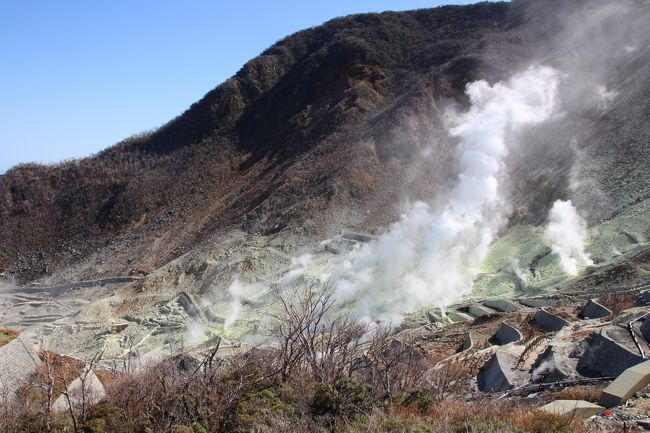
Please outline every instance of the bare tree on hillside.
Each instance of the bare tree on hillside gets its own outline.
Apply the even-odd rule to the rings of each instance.
[[[285,380],[293,374],[298,367],[306,367],[317,381],[324,383],[335,383],[352,374],[356,367],[356,360],[360,354],[360,348],[369,332],[368,324],[355,318],[347,312],[335,309],[334,289],[328,285],[323,288],[312,285],[304,290],[297,289],[282,293],[277,286],[273,292],[280,311],[273,314],[278,323],[274,334],[277,339],[279,364],[278,369],[281,380]]]

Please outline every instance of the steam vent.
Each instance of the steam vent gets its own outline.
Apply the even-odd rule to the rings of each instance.
[[[188,433],[285,432],[545,432],[649,432],[650,426],[650,3],[646,0],[518,0],[460,5],[431,2],[431,8],[391,12],[421,3],[392,1],[309,4],[161,4],[145,10],[142,5],[89,4],[71,1],[54,7],[8,2],[0,7],[3,56],[0,144],[0,260],[0,432]],[[72,149],[77,141],[107,143],[127,137],[101,151]],[[236,66],[235,52],[258,56]],[[163,126],[131,136],[154,123]]]

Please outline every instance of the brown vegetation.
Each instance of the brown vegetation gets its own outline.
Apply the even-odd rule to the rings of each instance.
[[[631,308],[635,306],[636,298],[636,294],[629,292],[627,293],[617,293],[609,294],[600,298],[598,301],[604,306],[608,308],[612,311],[612,316],[615,317],[619,315],[623,311],[627,309]]]
[[[113,273],[148,272],[177,257],[221,230],[236,228],[256,234],[274,233],[288,226],[299,226],[307,218],[313,218],[316,227],[326,226],[328,209],[352,209],[362,201],[394,202],[373,193],[383,182],[395,188],[405,168],[420,154],[419,150],[441,136],[435,100],[463,97],[465,83],[477,77],[479,68],[499,79],[496,69],[484,67],[477,56],[488,35],[507,26],[508,4],[497,3],[421,10],[408,13],[365,14],[338,19],[283,39],[243,66],[235,76],[213,89],[181,115],[151,133],[136,135],[94,156],[53,166],[23,164],[0,176],[0,269],[24,282],[52,274],[109,245],[121,245],[127,258],[109,254],[101,266]],[[440,154],[431,166],[432,184],[442,188],[449,177],[444,169],[452,147],[440,140]],[[153,238],[162,238],[164,247],[151,253],[149,246]],[[87,272],[102,273],[98,267],[89,266]]]
[[[0,347],[1,347],[8,343],[19,335],[19,332],[16,330],[4,327],[0,327]]]
[[[275,345],[227,358],[217,358],[219,344],[199,357],[183,354],[134,371],[108,375],[106,397],[97,404],[69,406],[67,413],[53,413],[52,403],[58,394],[65,395],[71,379],[89,370],[78,361],[46,352],[42,353],[43,364],[15,401],[5,401],[1,409],[5,415],[0,422],[0,430],[7,433],[30,432],[174,432],[178,433],[221,432],[387,432],[457,433],[462,432],[580,432],[581,423],[533,411],[530,402],[511,402],[477,399],[471,388],[474,371],[452,360],[437,362],[407,336],[334,312],[331,289],[322,291],[309,288],[304,294],[275,292],[281,311],[276,316]]]

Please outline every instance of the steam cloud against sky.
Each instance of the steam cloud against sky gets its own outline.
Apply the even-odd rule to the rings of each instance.
[[[403,314],[420,306],[434,304],[444,308],[471,291],[472,280],[478,275],[478,268],[496,234],[505,224],[511,208],[506,199],[505,174],[505,159],[508,154],[508,142],[517,130],[549,119],[557,107],[557,90],[561,75],[553,68],[537,66],[515,75],[508,81],[491,85],[482,80],[468,85],[467,92],[472,107],[465,113],[447,112],[451,135],[459,140],[457,155],[462,168],[458,183],[449,201],[442,212],[437,212],[424,202],[418,202],[378,240],[355,251],[332,271],[331,280],[335,286],[339,302],[358,314],[373,320],[400,322]]]

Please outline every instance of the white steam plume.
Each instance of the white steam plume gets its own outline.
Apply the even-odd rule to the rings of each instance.
[[[577,212],[571,201],[556,200],[549,213],[547,226],[544,233],[544,237],[551,245],[552,251],[559,256],[561,265],[563,269],[567,274],[576,275],[580,269],[593,264],[593,262],[583,248],[587,234],[585,221]]]
[[[511,262],[512,269],[518,279],[523,286],[525,286],[528,284],[528,280],[526,275],[524,271],[521,269],[519,259],[513,258],[512,257]]]
[[[471,290],[471,283],[478,273],[478,268],[497,232],[505,224],[510,208],[504,194],[504,161],[508,153],[507,138],[510,133],[525,126],[542,122],[551,116],[555,107],[559,75],[554,69],[546,67],[532,67],[507,81],[491,85],[483,80],[468,84],[467,91],[472,106],[467,113],[449,113],[450,134],[459,139],[458,156],[462,169],[459,180],[450,200],[441,213],[435,213],[426,203],[418,202],[382,237],[356,251],[332,271],[331,281],[335,286],[338,301],[362,316],[375,320],[400,322],[404,313],[425,305],[438,304],[442,309],[458,300]]]
[[[225,318],[224,325],[226,328],[232,325],[239,317],[244,300],[258,292],[259,292],[262,287],[257,284],[247,284],[236,278],[235,278],[226,291],[231,295],[232,299],[228,316]]]
[[[205,340],[208,331],[208,327],[198,322],[191,322],[187,327],[184,336],[185,341],[183,343],[190,347],[197,345]],[[181,348],[182,351],[185,348]]]

